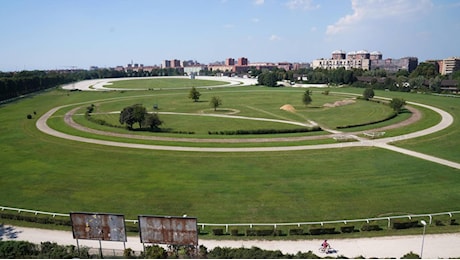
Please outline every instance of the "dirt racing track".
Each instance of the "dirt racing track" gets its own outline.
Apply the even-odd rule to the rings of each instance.
[[[391,145],[393,142],[415,138],[431,134],[449,127],[453,122],[453,117],[447,112],[437,108],[423,104],[411,102],[406,102],[409,104],[424,107],[432,110],[440,115],[442,119],[438,124],[429,128],[419,131],[399,136],[376,139],[369,139],[361,138],[355,135],[353,136],[356,141],[330,144],[314,145],[286,146],[260,147],[241,147],[237,148],[211,147],[195,147],[179,146],[153,145],[108,141],[76,136],[71,135],[54,130],[47,125],[47,120],[57,111],[62,108],[70,106],[70,105],[55,107],[47,112],[37,120],[36,127],[41,131],[45,133],[57,137],[82,142],[101,145],[140,149],[177,151],[200,152],[264,152],[287,151],[346,148],[367,146],[368,147],[376,147],[390,150],[458,169],[460,169],[460,164],[455,162],[450,161]],[[110,84],[114,79],[103,79],[105,80],[88,80],[65,86],[64,88],[68,89],[77,88],[81,90],[96,90],[100,91],[104,90],[104,86]],[[231,82],[228,77],[208,77],[213,80],[223,80],[231,83],[223,86],[238,86],[251,85],[255,83],[253,79],[240,79],[236,80],[231,77]],[[65,122],[73,127],[78,127],[71,118],[72,114],[70,112],[65,115]],[[79,129],[83,131],[91,131],[88,129]],[[334,131],[339,136],[340,132]],[[116,79],[114,80],[127,80],[125,79]]]

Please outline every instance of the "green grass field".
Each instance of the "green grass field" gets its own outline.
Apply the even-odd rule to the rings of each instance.
[[[342,100],[343,96],[332,95],[326,96],[314,91],[312,107],[308,108],[301,104],[302,90],[286,88],[276,89],[257,87],[243,87],[202,90],[201,102],[194,103],[187,98],[188,90],[85,92],[73,92],[55,90],[30,97],[0,107],[0,158],[2,166],[0,184],[0,205],[23,208],[66,213],[72,211],[108,212],[125,214],[129,220],[140,214],[197,216],[199,222],[213,223],[278,222],[312,221],[361,218],[404,213],[426,213],[458,210],[460,171],[430,162],[378,148],[357,148],[286,152],[239,153],[205,153],[139,150],[88,144],[55,138],[38,131],[35,126],[36,119],[53,107],[69,104],[75,104],[58,111],[49,124],[64,132],[104,139],[108,138],[71,129],[62,123],[62,116],[73,107],[96,104],[98,113],[119,111],[126,106],[141,102],[152,111],[153,104],[159,104],[159,111],[191,113],[208,112],[210,96],[217,95],[223,99],[222,108],[240,110],[238,115],[299,121],[314,120],[328,127],[383,118],[391,111],[379,104],[361,101],[351,105],[330,109],[319,108],[322,104]],[[376,96],[397,97],[438,107],[451,113],[455,119],[454,125],[443,131],[424,137],[397,143],[398,146],[459,162],[460,126],[460,102],[455,98],[416,94],[376,91]],[[165,116],[165,126],[173,128],[201,132],[210,127],[236,127],[258,128],[262,125],[231,120],[209,120],[200,118]],[[388,134],[411,132],[437,123],[440,117],[425,109],[420,109],[423,113],[423,120],[405,129],[390,130]],[[296,107],[297,114],[279,109],[284,103]],[[363,89],[343,88],[333,92],[362,93]],[[96,128],[94,124],[74,115],[82,124]],[[33,120],[26,119],[26,115],[35,112]],[[270,124],[270,127],[286,127],[286,125]],[[147,141],[153,144],[166,142]],[[99,126],[108,131],[112,128]]]

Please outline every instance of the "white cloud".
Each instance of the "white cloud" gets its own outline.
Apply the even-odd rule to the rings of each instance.
[[[260,22],[260,19],[259,18],[253,18],[250,20],[254,23],[256,23]]]
[[[226,29],[231,29],[235,28],[235,25],[233,24],[226,24],[222,26]]]
[[[336,23],[327,27],[326,33],[330,35],[341,33],[361,24],[365,24],[371,20],[384,22],[385,19],[394,19],[397,17],[402,17],[402,18],[419,14],[421,12],[431,9],[433,5],[430,0],[355,0],[351,0],[351,2],[353,13],[340,18]]]
[[[263,5],[265,0],[254,0],[254,4],[259,5]]]
[[[319,4],[315,4],[314,5],[313,0],[289,0],[286,4],[286,6],[290,9],[296,10],[300,9],[307,10],[311,10],[319,8],[320,6]]]
[[[272,41],[278,41],[282,39],[278,36],[274,34],[270,36],[269,40]]]

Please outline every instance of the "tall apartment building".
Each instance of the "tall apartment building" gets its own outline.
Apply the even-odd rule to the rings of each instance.
[[[371,60],[371,65],[370,69],[372,70],[377,69],[382,69],[388,72],[397,72],[400,70],[407,70],[409,73],[413,71],[418,65],[418,58],[416,57],[406,57],[398,59],[393,59],[389,58],[382,60],[383,59],[377,60]]]
[[[180,60],[174,59],[170,61],[170,64],[171,68],[177,68],[181,67]]]
[[[317,68],[331,69],[344,68],[348,70],[351,69],[357,69],[370,70],[370,52],[363,50],[355,52],[350,52],[347,54],[341,50],[337,50],[332,53],[332,59],[317,59],[312,62],[312,66],[314,69]]]
[[[248,59],[244,57],[242,57],[238,59],[238,61],[237,65],[240,66],[247,66],[248,64]]]
[[[370,53],[367,50],[353,51],[346,54],[341,49],[336,51],[332,52],[332,59],[319,59],[312,61],[312,68],[337,69],[337,68],[354,69],[361,69],[365,70],[378,69],[383,69],[389,72],[396,72],[402,69],[408,70],[410,72],[414,70],[418,65],[418,59],[415,57],[407,57],[399,59],[387,59],[383,60],[382,52],[374,51]]]
[[[171,61],[169,60],[163,60],[162,63],[162,68],[170,68],[171,66]]]
[[[458,70],[460,70],[460,57],[449,57],[451,58],[443,59],[440,63],[440,72],[443,76],[444,75],[450,74]]]
[[[225,62],[226,67],[227,66],[231,66],[235,65],[235,59],[233,58],[227,58]]]

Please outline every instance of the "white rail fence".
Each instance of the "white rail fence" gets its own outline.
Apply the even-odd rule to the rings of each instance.
[[[297,226],[297,227],[313,225],[319,225],[323,226],[326,224],[338,224],[342,223],[346,225],[350,223],[355,223],[360,222],[365,223],[369,223],[373,221],[387,221],[388,228],[391,228],[391,220],[402,219],[422,218],[426,217],[429,218],[429,224],[432,225],[433,217],[438,216],[448,216],[451,218],[456,214],[460,214],[460,211],[450,211],[448,212],[433,213],[421,214],[412,214],[393,216],[382,217],[366,218],[359,219],[339,220],[324,221],[306,222],[277,223],[240,223],[226,224],[204,223],[197,223],[203,230],[206,226],[211,227],[225,227],[227,233],[230,226],[231,227],[247,227],[252,228],[256,226],[271,226],[275,229],[282,226]],[[46,215],[55,217],[58,216],[66,217],[70,217],[70,214],[49,212],[35,210],[16,208],[12,207],[0,206],[0,210],[3,211],[7,210],[10,211],[15,211],[18,213],[24,212],[31,213],[37,215]],[[125,220],[125,222],[130,223],[136,224],[139,220]]]

